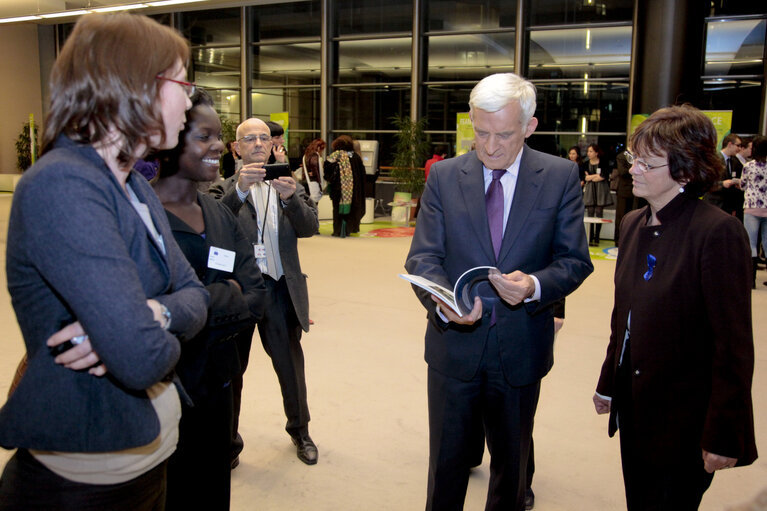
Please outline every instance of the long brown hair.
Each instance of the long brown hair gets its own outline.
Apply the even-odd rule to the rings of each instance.
[[[161,83],[156,76],[172,68],[179,60],[184,64],[188,63],[190,51],[187,41],[176,31],[144,16],[123,14],[91,14],[80,17],[54,65],[50,79],[51,101],[43,135],[43,153],[50,149],[58,136],[62,134],[79,143],[94,144],[107,141],[110,129],[114,128],[120,135],[118,161],[124,164],[135,158],[137,148],[143,145],[149,150],[151,136],[159,134],[164,139],[164,127],[158,101]]]

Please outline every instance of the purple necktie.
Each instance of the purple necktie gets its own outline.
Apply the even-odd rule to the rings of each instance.
[[[503,237],[504,197],[503,187],[500,179],[505,173],[507,169],[500,169],[498,170],[493,170],[493,178],[486,193],[486,209],[491,236],[495,256],[497,261],[499,255]]]
[[[498,259],[503,237],[504,197],[503,187],[500,180],[506,171],[506,169],[497,169],[493,171],[493,178],[486,193],[486,209],[491,236],[496,262]],[[495,306],[491,312],[490,325],[492,328],[496,323],[496,319]]]

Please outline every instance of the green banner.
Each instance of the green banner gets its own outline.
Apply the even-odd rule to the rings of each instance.
[[[456,156],[462,155],[471,150],[472,143],[474,142],[474,135],[472,123],[468,112],[464,113],[457,113],[456,126]]]

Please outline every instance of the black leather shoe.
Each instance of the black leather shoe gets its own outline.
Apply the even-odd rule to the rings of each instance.
[[[535,497],[532,488],[527,488],[525,492],[524,505],[525,503],[525,510],[532,510],[534,507],[534,503]]]
[[[239,456],[238,456],[232,460],[231,463],[231,470],[233,470],[238,466],[240,462],[239,460]]]
[[[296,436],[291,436],[292,442],[297,448],[297,457],[303,462],[308,465],[313,465],[317,463],[318,459],[318,450],[315,444],[307,433],[304,433]]]
[[[240,434],[238,432],[236,436],[232,441],[230,449],[231,470],[235,469],[239,464],[239,455],[242,451],[244,447],[244,442]]]

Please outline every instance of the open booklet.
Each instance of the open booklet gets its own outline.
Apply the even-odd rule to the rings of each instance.
[[[490,286],[488,278],[491,273],[501,273],[497,268],[490,266],[480,266],[469,269],[457,279],[453,290],[448,289],[426,278],[417,275],[407,274],[399,274],[400,277],[438,297],[449,306],[461,317],[472,311],[475,296],[486,294],[479,289],[481,285]]]

